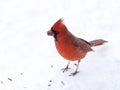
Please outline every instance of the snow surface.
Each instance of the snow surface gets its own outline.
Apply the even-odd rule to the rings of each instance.
[[[119,53],[120,49],[120,6],[120,0],[0,0],[0,90],[120,90],[120,57]],[[85,39],[89,41],[100,38],[110,41],[102,46],[92,48],[96,51],[88,53],[86,57],[81,61],[79,69],[80,73],[73,77],[67,76],[75,70],[74,62],[70,64],[71,69],[68,72],[62,73],[61,68],[65,67],[68,61],[62,58],[58,53],[54,45],[54,41],[52,37],[48,37],[46,33],[55,22],[62,17],[64,18],[64,22],[72,33],[77,36]]]

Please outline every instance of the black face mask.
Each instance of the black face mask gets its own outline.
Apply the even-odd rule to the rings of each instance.
[[[55,41],[57,41],[57,35],[60,33],[52,28],[51,29],[51,30],[54,34]]]

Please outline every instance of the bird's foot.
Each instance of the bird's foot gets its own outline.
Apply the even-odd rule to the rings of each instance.
[[[69,76],[75,76],[78,72],[79,74],[79,71],[75,71],[75,72],[70,74]]]
[[[70,69],[68,66],[67,67],[62,69],[63,73],[66,71],[67,73],[68,69]]]

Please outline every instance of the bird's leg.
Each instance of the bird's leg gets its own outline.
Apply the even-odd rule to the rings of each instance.
[[[79,59],[75,72],[70,74],[69,76],[74,76],[78,73],[80,72],[78,70],[80,61]]]
[[[69,67],[70,61],[69,61],[66,67],[62,69],[63,71],[64,72],[69,70],[67,69],[71,69]]]

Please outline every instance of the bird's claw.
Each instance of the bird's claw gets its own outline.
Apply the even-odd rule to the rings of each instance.
[[[75,72],[70,74],[69,76],[75,76],[78,72],[79,74],[79,71],[75,71]]]

